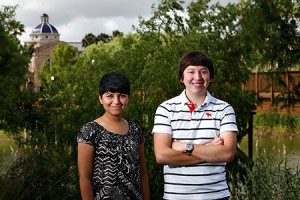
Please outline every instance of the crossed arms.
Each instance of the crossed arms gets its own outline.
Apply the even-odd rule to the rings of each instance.
[[[172,135],[165,133],[154,133],[154,149],[156,160],[158,164],[164,164],[176,166],[185,166],[192,165],[205,162],[214,162],[212,163],[221,162],[231,162],[235,156],[236,148],[236,133],[232,131],[226,131],[228,132],[221,133],[220,137],[215,137],[210,143],[204,144],[194,144],[194,149],[191,155],[187,155],[185,152],[185,148],[186,142],[178,142],[172,141]]]

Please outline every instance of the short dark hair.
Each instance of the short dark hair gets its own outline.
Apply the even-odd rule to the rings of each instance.
[[[124,94],[130,95],[130,83],[127,77],[124,75],[120,73],[116,72],[111,72],[106,74],[100,79],[99,86],[99,95],[101,96],[106,92],[110,92],[114,93],[118,92]]]
[[[210,73],[210,78],[213,79],[214,75],[214,69],[212,60],[205,54],[199,51],[193,51],[188,53],[182,57],[179,63],[178,70],[178,77],[180,81],[181,81],[183,77],[183,73],[185,69],[189,66],[203,66],[207,67]]]

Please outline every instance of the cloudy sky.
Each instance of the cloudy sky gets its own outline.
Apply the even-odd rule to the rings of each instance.
[[[25,25],[25,33],[19,38],[23,42],[29,40],[29,35],[32,31],[40,22],[40,16],[44,13],[48,14],[49,18],[49,23],[56,27],[60,35],[60,40],[68,42],[79,42],[88,33],[92,33],[96,35],[104,33],[111,35],[113,30],[118,30],[126,34],[132,30],[132,25],[138,26],[138,16],[148,19],[151,15],[151,7],[154,3],[155,7],[159,4],[160,0],[1,0],[1,5],[18,5],[16,12],[16,19]],[[236,3],[238,0],[223,0],[221,1],[224,5],[229,2]],[[184,2],[188,3],[193,0],[187,0]],[[212,0],[212,2],[216,2],[218,0]]]

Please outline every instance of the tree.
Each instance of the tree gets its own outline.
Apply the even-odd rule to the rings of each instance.
[[[76,133],[78,129],[76,110],[76,105],[72,107],[72,94],[67,93],[69,87],[73,87],[72,77],[68,75],[76,61],[77,49],[69,45],[59,44],[51,53],[51,57],[52,65],[46,62],[43,66],[43,70],[38,74],[44,91],[37,93],[26,93],[27,97],[22,101],[25,125],[22,133],[27,133],[24,138],[19,132],[15,136],[19,141],[19,157],[13,164],[5,175],[0,177],[2,183],[6,182],[1,189],[0,199],[11,199],[15,198],[22,199],[79,199],[79,193],[76,160]],[[49,79],[52,75],[56,78],[53,80]],[[14,181],[8,181],[9,179]]]
[[[243,37],[242,41],[246,44],[249,51],[247,59],[256,61],[255,66],[261,71],[270,72],[266,74],[266,78],[270,80],[270,87],[275,87],[280,88],[282,92],[281,96],[284,101],[286,107],[292,106],[294,102],[299,94],[299,89],[300,85],[296,86],[291,90],[282,78],[281,75],[296,67],[300,62],[300,34],[299,30],[300,14],[300,9],[299,4],[294,1],[280,0],[272,0],[268,1],[258,0],[253,0],[249,1],[246,1],[242,4],[244,12],[241,18],[242,32]]]
[[[29,61],[30,57],[27,49],[21,45],[19,41],[16,36],[24,32],[24,25],[14,19],[16,7],[14,6],[2,6],[0,10],[0,41],[1,45],[0,56],[0,123],[0,129],[12,132],[16,131],[22,127],[23,119],[23,114],[21,109],[22,93],[20,89],[22,85],[26,85],[26,74]]]
[[[252,35],[252,41],[250,44],[253,49],[252,51],[252,55],[259,59],[261,69],[270,69],[274,71],[284,72],[290,69],[299,63],[300,39],[299,25],[300,19],[300,6],[293,1],[277,0],[266,1],[260,0],[254,0],[250,1],[246,1],[244,5],[244,11],[242,18],[243,31],[246,36]]]
[[[81,42],[82,43],[82,47],[86,47],[92,44],[96,44],[97,42],[97,38],[94,34],[90,33],[89,33],[85,35]]]
[[[93,35],[92,33],[86,34],[84,38],[83,38],[81,42],[83,47],[86,47],[92,44],[98,44],[100,42],[107,43],[114,39],[115,37],[119,36],[123,37],[123,33],[117,30],[115,30],[111,33],[114,34],[111,36],[105,33],[101,33],[97,36]]]
[[[109,35],[104,33],[100,33],[97,37],[97,42],[103,41],[101,42],[108,43],[109,42],[113,39],[111,35],[110,37]]]
[[[152,5],[153,15],[149,20],[144,19],[140,16],[139,19],[140,23],[138,27],[134,27],[139,34],[147,32],[156,33],[162,38],[167,37],[169,38],[164,41],[167,42],[171,39],[175,39],[179,36],[184,36],[186,33],[186,26],[185,22],[186,20],[184,16],[185,12],[183,5],[184,1],[180,0],[179,1],[175,0],[162,0],[157,9]]]
[[[114,30],[112,33],[112,37],[114,38],[118,36],[124,37],[122,36],[124,36],[123,32],[121,32],[118,30]]]

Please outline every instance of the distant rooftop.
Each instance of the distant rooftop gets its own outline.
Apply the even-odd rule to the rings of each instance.
[[[68,44],[77,48],[79,52],[83,52],[86,50],[84,49],[86,48],[82,47],[82,43],[80,42],[65,42]]]
[[[34,28],[32,32],[33,34],[48,33],[57,33],[58,35],[58,32],[56,28],[52,25],[49,22],[49,16],[45,13],[43,13],[40,18],[41,18],[41,23]]]

